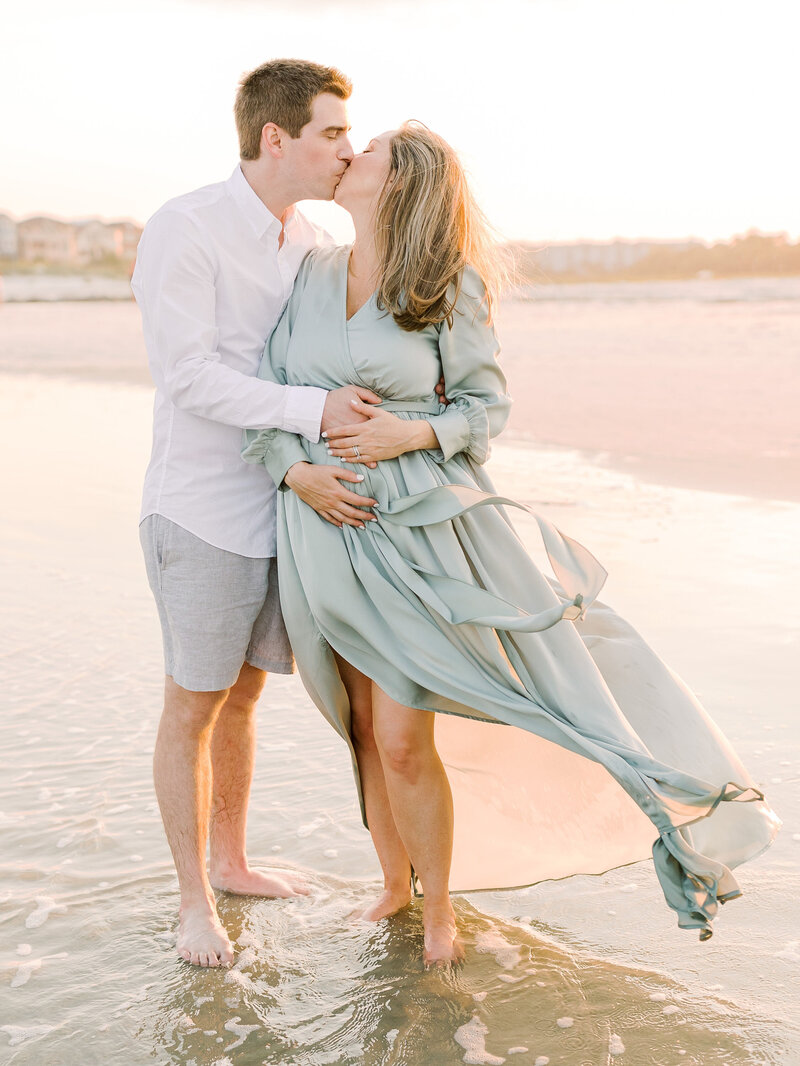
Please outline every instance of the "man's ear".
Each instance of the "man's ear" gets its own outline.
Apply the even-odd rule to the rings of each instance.
[[[285,132],[274,123],[270,122],[265,124],[262,128],[260,146],[261,154],[269,154],[276,158],[282,157],[282,141],[285,136]]]

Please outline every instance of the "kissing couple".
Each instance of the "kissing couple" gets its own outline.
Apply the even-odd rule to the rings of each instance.
[[[650,856],[677,923],[708,939],[719,904],[741,894],[730,869],[766,848],[779,824],[723,735],[689,691],[624,620],[597,599],[606,571],[584,547],[535,515],[554,576],[542,575],[515,532],[509,512],[523,506],[498,495],[485,471],[490,439],[502,431],[511,408],[492,319],[507,271],[453,148],[416,121],[374,136],[359,154],[350,145],[347,106],[352,84],[339,70],[300,60],[271,60],[242,78],[234,104],[241,158],[229,179],[170,200],[145,225],[132,281],[156,389],[152,454],[145,481],[139,534],[163,632],[166,692],[153,760],[156,792],[181,891],[177,953],[194,966],[230,965],[234,949],[216,911],[215,891],[283,898],[309,892],[300,875],[250,867],[246,854],[246,816],[254,763],[256,707],[268,672],[290,673],[295,659],[311,699],[349,748],[362,813],[383,871],[383,890],[362,917],[385,920],[423,893],[425,965],[449,965],[465,958],[450,898],[451,889],[510,888],[577,873],[597,873]],[[336,200],[354,219],[354,244],[339,247],[294,206],[303,199]]]

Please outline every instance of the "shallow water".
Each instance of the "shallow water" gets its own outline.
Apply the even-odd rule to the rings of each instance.
[[[491,466],[498,488],[537,508],[596,552],[611,574],[604,597],[632,621],[698,692],[786,823],[771,851],[736,872],[745,896],[722,910],[709,943],[676,928],[649,863],[512,892],[473,894],[455,901],[469,954],[464,969],[452,975],[422,972],[419,904],[395,920],[368,927],[350,916],[376,889],[378,868],[358,815],[346,752],[293,678],[271,678],[261,705],[259,751],[248,837],[253,858],[307,869],[314,893],[295,902],[222,899],[222,917],[237,940],[237,966],[228,973],[193,971],[174,957],[176,885],[152,790],[149,765],[160,700],[160,637],[135,537],[138,489],[148,447],[150,396],[145,389],[7,375],[0,378],[0,496],[5,504],[0,533],[3,599],[0,615],[3,767],[0,777],[0,1061],[29,1066],[102,1066],[356,1063],[449,1066],[463,1061],[564,1064],[751,1064],[800,1062],[798,898],[800,894],[800,729],[797,724],[796,667],[800,630],[796,561],[800,506],[641,484],[630,475],[589,465],[577,453],[510,443],[498,445]],[[533,523],[523,516],[517,527],[534,546]]]

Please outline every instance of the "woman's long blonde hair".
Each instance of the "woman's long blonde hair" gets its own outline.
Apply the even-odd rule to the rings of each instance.
[[[452,323],[454,309],[460,293],[464,267],[470,265],[483,281],[490,320],[501,286],[508,279],[509,268],[504,251],[500,249],[485,218],[472,197],[463,168],[454,150],[439,136],[419,122],[405,122],[391,139],[391,168],[376,211],[376,242],[381,265],[377,293],[378,307],[391,313],[400,327],[409,332],[420,331],[430,324]]]

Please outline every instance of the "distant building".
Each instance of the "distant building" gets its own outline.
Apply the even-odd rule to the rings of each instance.
[[[668,249],[672,251],[684,251],[699,242],[683,241],[679,242],[663,241],[628,241],[618,240],[610,242],[584,242],[543,246],[535,254],[536,264],[547,274],[569,274],[573,275],[622,272],[644,259],[657,249]]]
[[[98,220],[88,220],[74,224],[77,262],[83,265],[102,260],[117,255],[117,241],[115,232],[113,228]]]
[[[20,259],[31,261],[41,261],[60,264],[74,262],[77,257],[75,228],[69,223],[45,217],[35,217],[21,221],[17,226],[18,244],[18,254]]]
[[[114,231],[116,246],[115,254],[123,259],[131,261],[135,258],[139,240],[142,233],[142,227],[128,220],[109,223],[109,227]]]
[[[9,216],[5,214],[0,214],[0,258],[15,259],[18,253],[18,246],[17,223]]]

